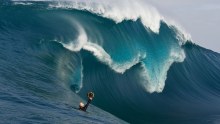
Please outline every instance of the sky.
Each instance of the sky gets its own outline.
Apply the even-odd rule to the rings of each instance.
[[[193,40],[193,42],[201,46],[212,50],[216,52],[220,53],[220,25],[219,27],[220,19],[220,0],[145,0],[147,1],[159,11],[162,15],[175,21],[183,27],[191,36]]]

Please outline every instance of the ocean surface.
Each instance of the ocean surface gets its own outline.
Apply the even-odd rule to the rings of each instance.
[[[48,2],[1,1],[0,4],[0,123],[4,124],[19,123],[23,124],[36,123],[66,124],[85,123],[94,123],[100,124],[105,123],[114,124],[118,123],[147,124],[220,124],[220,54],[202,47],[194,43],[186,33],[176,25],[168,21],[155,10],[149,6],[140,6],[136,4],[122,8],[118,5],[111,6],[102,3],[80,2]],[[86,112],[79,111],[77,108],[80,101],[87,102],[86,92],[92,91],[96,94],[94,99]],[[139,7],[134,10],[130,7]]]

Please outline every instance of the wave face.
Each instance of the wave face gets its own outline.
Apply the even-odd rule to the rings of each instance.
[[[113,10],[107,11],[108,7],[104,6],[104,12],[99,12],[100,8],[97,9],[96,4],[86,4],[83,3],[79,4],[73,4],[76,6],[67,6],[68,10],[70,7],[80,10],[77,12],[76,10],[72,10],[72,15],[63,15],[63,17],[68,23],[72,23],[72,28],[78,32],[75,39],[64,40],[60,38],[56,38],[56,41],[60,42],[64,47],[74,52],[77,52],[83,49],[83,50],[88,51],[95,56],[98,60],[104,64],[108,65],[111,69],[118,73],[122,73],[122,74],[136,64],[141,63],[143,68],[140,73],[141,83],[144,88],[149,92],[162,92],[163,88],[164,88],[167,72],[169,68],[173,62],[181,62],[185,59],[185,55],[180,45],[186,42],[178,38],[180,33],[173,27],[168,25],[162,20],[157,19],[157,21],[153,24],[147,21],[146,16],[144,19],[142,14],[134,18],[132,18],[129,16],[125,16],[123,11],[121,14],[115,14],[115,11],[118,11],[118,8],[114,8]],[[117,22],[114,22],[108,19],[101,18],[93,14],[81,10],[90,11],[101,16],[115,20]],[[56,6],[51,6],[59,9],[66,8],[67,3],[59,4]],[[122,21],[124,17],[128,21]],[[87,16],[82,19],[82,15]],[[77,14],[81,14],[80,16],[76,16]],[[137,17],[141,17],[138,21]],[[154,17],[151,21],[155,21]],[[155,27],[159,27],[156,30]],[[150,18],[151,16],[147,17]]]
[[[60,101],[76,106],[81,97],[86,99],[84,95],[91,90],[95,92],[95,98],[93,104],[106,111],[130,123],[193,123],[219,123],[220,108],[219,106],[220,78],[220,55],[216,53],[198,46],[186,40],[186,35],[177,28],[166,21],[156,12],[146,12],[148,16],[143,13],[132,16],[126,15],[126,12],[117,13],[118,8],[112,9],[106,6],[100,11],[100,6],[95,4],[89,5],[83,3],[75,4],[75,6],[62,6],[68,3],[46,2],[5,2],[0,9],[0,37],[1,43],[0,62],[2,66],[0,72],[2,76],[1,85],[6,88],[16,90],[10,94],[21,97],[20,101],[27,102],[28,98],[37,97],[28,103],[34,103],[34,105],[47,106],[47,102],[52,103],[60,103]],[[69,113],[61,116],[68,122],[73,122],[68,118],[72,114],[82,117],[77,122],[89,122],[100,123],[105,122],[100,118],[96,117],[102,113],[96,109],[92,111],[95,117],[88,117],[77,112]],[[105,113],[105,118],[112,118],[105,123],[125,123],[122,121],[118,120]],[[51,111],[56,111],[55,117],[59,115],[62,107],[55,105]],[[32,94],[24,99],[21,95]],[[43,99],[43,103],[38,102],[38,97]],[[8,99],[9,102],[14,104],[18,102]],[[12,82],[9,86],[4,82]],[[3,95],[0,100],[4,101]],[[31,110],[35,108],[30,105]],[[4,93],[8,90],[1,90]],[[155,13],[157,17],[152,17]],[[39,114],[44,112],[39,110]],[[48,122],[56,122],[56,118],[55,120]]]

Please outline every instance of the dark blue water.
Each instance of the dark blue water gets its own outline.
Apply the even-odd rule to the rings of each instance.
[[[175,124],[196,124],[219,123],[220,119],[220,75],[220,54],[201,47],[188,41],[185,43],[179,36],[180,32],[176,28],[161,21],[160,26],[159,33],[155,33],[143,25],[140,19],[136,21],[127,20],[120,23],[116,23],[110,19],[103,18],[86,11],[71,9],[48,7],[55,3],[48,2],[4,2],[0,6],[0,93],[0,109],[1,123],[126,123],[123,120],[130,123]],[[74,109],[82,99],[86,100],[86,94],[89,90],[95,92],[95,98],[92,103],[93,104],[86,113]]]

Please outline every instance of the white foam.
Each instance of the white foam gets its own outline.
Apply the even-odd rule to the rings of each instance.
[[[88,43],[83,46],[83,49],[88,51],[92,53],[98,60],[108,65],[111,65],[112,64],[112,60],[110,56],[103,48],[96,44],[88,42]]]
[[[79,34],[76,40],[72,41],[68,41],[70,42],[66,44],[64,43],[62,43],[64,47],[72,51],[80,51],[85,44],[86,44],[88,40],[87,35],[85,31],[82,26],[75,21],[76,20],[71,20],[71,21],[75,28],[76,27],[77,29]]]
[[[165,69],[160,69],[164,72],[161,72],[162,75],[160,75],[158,74],[156,79],[152,79],[154,78],[150,77],[150,75],[149,71],[144,63],[142,63],[142,66],[141,66],[143,70],[141,71],[140,72],[140,80],[142,80],[141,85],[142,83],[142,85],[146,90],[146,91],[150,93],[157,92],[159,93],[163,91],[165,84],[166,77],[167,73],[167,70]],[[170,65],[170,63],[167,64]],[[166,66],[169,67],[171,66]]]
[[[123,21],[124,20],[131,20],[135,21],[140,18],[143,24],[150,29],[155,32],[159,32],[160,24],[160,22],[163,18],[158,12],[155,8],[147,4],[145,3],[147,2],[135,1],[130,1],[132,0],[126,1],[111,0],[109,1],[83,1],[75,0],[76,1],[68,2],[59,2],[57,5],[51,4],[51,7],[66,8],[72,8],[82,10],[86,10],[106,18],[109,18],[113,20],[117,23],[119,23]]]
[[[150,70],[148,70],[147,66],[142,61],[141,64],[142,69],[139,73],[140,78],[142,86],[146,89],[146,91],[150,93],[157,92],[159,93],[162,92],[165,86],[165,82],[167,78],[167,73],[171,65],[175,62],[183,62],[185,58],[185,54],[183,50],[180,50],[180,52],[171,51],[170,54],[169,58],[159,70],[160,70],[156,77],[154,79],[154,76],[151,77],[150,74]]]
[[[15,5],[32,5],[34,3],[27,2],[15,1],[12,3]]]
[[[125,71],[129,69],[133,66],[140,62],[141,60],[142,59],[146,57],[146,56],[144,53],[143,55],[139,54],[132,60],[124,63],[118,63],[112,60],[111,56],[101,47],[98,45],[90,42],[86,42],[88,43],[83,46],[83,49],[89,51],[101,62],[107,65],[116,72],[121,73],[123,74]]]

